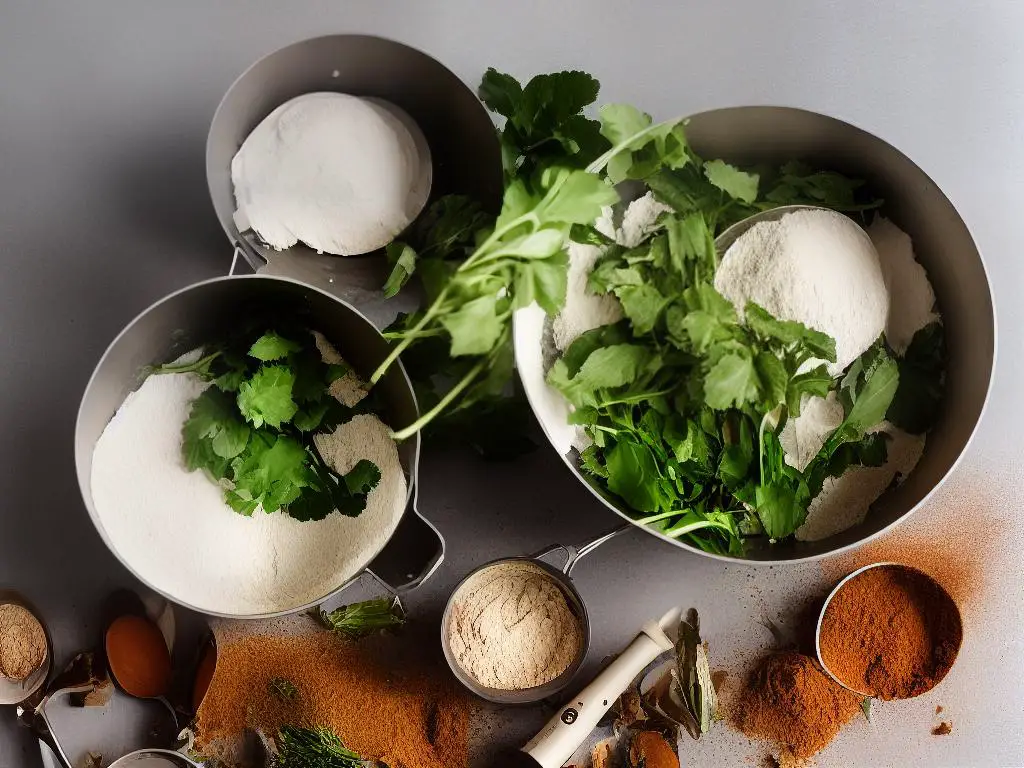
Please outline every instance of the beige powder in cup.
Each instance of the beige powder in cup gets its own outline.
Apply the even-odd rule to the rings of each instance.
[[[0,674],[19,683],[29,678],[46,660],[47,646],[45,631],[40,623],[31,612],[18,604],[0,604]]]
[[[528,562],[512,561],[494,565],[476,574],[460,589],[453,606],[448,630],[450,647],[458,665],[479,684],[491,688],[511,691],[528,689],[543,685],[557,678],[577,659],[583,643],[581,622],[568,604],[562,589],[543,569]]]

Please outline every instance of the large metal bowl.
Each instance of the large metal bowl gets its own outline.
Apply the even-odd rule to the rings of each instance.
[[[908,157],[882,139],[845,122],[805,110],[775,107],[736,107],[693,115],[686,130],[690,143],[700,155],[742,164],[778,164],[797,159],[864,179],[885,199],[883,213],[912,237],[916,254],[930,276],[944,323],[949,353],[946,391],[939,422],[929,434],[923,458],[904,483],[877,500],[864,523],[818,542],[751,543],[745,559],[763,563],[810,561],[850,549],[876,537],[908,517],[944,482],[967,450],[986,405],[995,361],[995,318],[992,296],[983,260],[967,226],[939,187]],[[561,396],[543,382],[543,339],[546,321],[542,309],[533,306],[517,313],[515,323],[516,359],[530,402],[548,438],[580,481],[608,508],[630,521],[631,516],[620,500],[602,494],[584,478],[566,441],[565,418],[568,408]],[[679,547],[724,560],[735,559],[710,554],[644,526],[645,530]]]
[[[94,504],[91,487],[93,450],[100,436],[129,393],[140,386],[148,366],[167,362],[218,337],[218,332],[246,316],[255,307],[274,307],[274,312],[296,319],[325,334],[361,378],[366,380],[388,353],[390,345],[360,312],[329,293],[297,281],[281,278],[252,275],[214,279],[188,286],[156,302],[127,325],[113,341],[99,361],[83,395],[75,428],[75,458],[79,485],[86,508],[103,541],[133,575],[166,598],[197,611],[229,618],[265,618],[303,611],[330,598],[367,569],[397,593],[417,586],[437,568],[443,558],[444,542],[437,530],[419,514],[416,506],[420,441],[418,436],[399,444],[399,458],[409,481],[405,513],[389,540],[367,561],[353,565],[352,576],[318,599],[269,614],[230,616],[185,603],[162,584],[147,582],[117,549],[106,532]],[[397,428],[417,419],[418,407],[412,387],[403,367],[395,366],[375,387],[385,408],[381,418]]]

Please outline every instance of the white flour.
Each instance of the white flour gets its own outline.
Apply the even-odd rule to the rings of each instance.
[[[545,684],[562,674],[578,656],[582,645],[582,632],[579,620],[571,611],[559,586],[540,568],[529,563],[513,562],[499,564],[478,573],[461,590],[453,607],[449,633],[450,647],[460,667],[482,685],[500,690],[523,690]]]
[[[795,211],[776,221],[759,222],[743,234],[725,253],[715,277],[715,288],[732,303],[741,317],[748,301],[754,301],[775,318],[796,321],[828,334],[836,341],[837,361],[829,366],[834,375],[843,370],[875,342],[884,330],[889,311],[889,295],[884,282],[878,256],[866,233],[849,218],[834,211]]]
[[[798,417],[789,419],[778,437],[783,450],[786,463],[802,472],[818,453],[828,437],[842,422],[845,416],[843,406],[834,392],[829,392],[826,398],[804,395],[801,400],[801,411]]]
[[[890,309],[885,328],[886,340],[899,355],[903,355],[918,330],[939,319],[935,309],[935,295],[925,270],[915,259],[911,238],[890,221],[879,216],[872,223],[867,231],[879,255],[884,279],[891,298]]]
[[[886,463],[879,467],[852,467],[840,477],[826,479],[820,494],[811,501],[805,523],[795,532],[797,540],[816,541],[834,535],[863,522],[872,504],[888,489],[894,478],[901,482],[914,468],[922,456],[925,444],[924,436],[911,435],[885,421],[869,432],[886,432],[890,437]]]
[[[386,245],[420,213],[430,193],[432,170],[429,148],[418,126],[402,110],[386,102],[335,93],[310,93],[295,98],[278,107],[251,132],[231,162],[231,172],[237,207],[235,221],[241,232],[251,227],[271,247],[281,250],[302,242],[320,252],[344,255],[368,253]]]
[[[561,351],[566,350],[582,333],[604,325],[615,323],[623,317],[622,309],[616,297],[610,294],[598,295],[589,290],[587,283],[590,274],[602,251],[596,246],[570,243],[568,250],[569,265],[566,298],[563,308],[553,322],[553,334],[556,347]]]
[[[95,507],[105,534],[127,565],[140,577],[177,599],[202,611],[241,615],[276,612],[319,599],[359,572],[391,536],[404,512],[408,488],[395,443],[388,437],[388,428],[374,415],[360,415],[331,435],[316,438],[328,463],[339,461],[336,471],[345,471],[361,457],[372,461],[381,469],[382,481],[368,496],[366,509],[357,519],[334,513],[321,522],[299,522],[281,511],[268,515],[258,508],[250,518],[237,514],[223,501],[222,492],[203,472],[187,472],[181,457],[181,429],[193,401],[208,385],[191,374],[149,376],[138,390],[130,394],[104,431],[94,449],[91,486]]]

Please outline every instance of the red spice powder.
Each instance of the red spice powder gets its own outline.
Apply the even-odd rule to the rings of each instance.
[[[330,727],[349,748],[368,759],[382,761],[392,768],[465,768],[468,758],[469,700],[448,673],[414,653],[387,646],[386,638],[373,638],[356,645],[323,632],[294,636],[251,636],[219,645],[216,672],[197,715],[197,746],[204,755],[237,762],[246,728],[258,728],[271,735],[284,724]],[[291,682],[299,691],[294,701],[283,701],[270,693],[270,682],[278,678]]]

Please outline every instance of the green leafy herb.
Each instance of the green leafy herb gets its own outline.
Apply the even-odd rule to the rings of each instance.
[[[326,627],[350,639],[357,639],[379,631],[399,628],[405,623],[405,612],[397,597],[392,599],[375,599],[344,606],[330,612],[318,610],[318,616]]]
[[[321,520],[335,510],[354,517],[364,510],[367,496],[380,481],[380,471],[371,461],[361,461],[343,478],[326,464],[315,447],[314,434],[332,430],[364,408],[346,408],[328,392],[331,383],[348,372],[345,366],[324,363],[311,334],[304,329],[291,329],[286,333],[245,327],[229,333],[226,341],[207,350],[208,354],[191,363],[160,366],[153,373],[169,375],[192,374],[213,383],[194,400],[182,429],[184,462],[190,470],[202,470],[223,486],[225,501],[240,514],[251,516],[259,507],[269,513],[282,509],[298,520]]]
[[[286,725],[281,727],[275,739],[277,752],[272,761],[273,768],[362,768],[364,762],[359,755],[345,748],[340,738],[329,729],[321,727],[307,728]]]
[[[937,420],[944,389],[944,373],[946,366],[946,353],[943,328],[940,323],[935,322],[919,330],[914,336],[903,358],[898,361],[899,383],[891,405],[886,415],[889,421],[910,433],[921,434],[930,429]]]
[[[866,721],[869,723],[872,721],[872,711],[874,699],[869,697],[863,699],[861,703],[861,709]]]
[[[284,678],[277,677],[271,680],[268,685],[269,693],[277,700],[283,702],[294,701],[298,698],[299,692],[297,687],[290,681]]]

